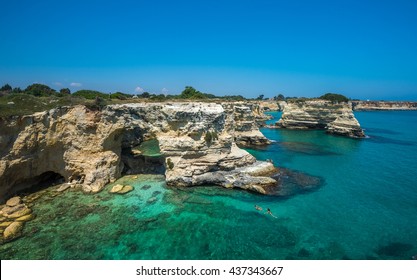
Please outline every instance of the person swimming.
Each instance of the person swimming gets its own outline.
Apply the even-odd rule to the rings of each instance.
[[[255,209],[259,211],[262,211],[262,208],[260,206],[256,205],[255,204]]]
[[[269,208],[268,207],[266,213],[272,216],[272,217],[276,218],[278,217],[274,216]]]

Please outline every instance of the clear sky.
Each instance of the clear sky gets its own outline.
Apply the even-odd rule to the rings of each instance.
[[[373,1],[301,0],[269,1],[265,0],[207,1],[162,1],[158,0],[136,1],[80,1],[33,0],[29,1],[0,1],[0,85],[7,83],[24,88],[34,82],[44,83],[56,89],[68,87],[73,91],[80,89],[93,89],[109,92],[121,91],[129,93],[144,91],[175,94],[181,92],[185,85],[191,85],[201,91],[221,95],[234,93],[254,98],[260,94],[271,97],[281,93],[287,96],[318,96],[327,92],[339,92],[352,98],[371,99],[417,100],[417,0]]]

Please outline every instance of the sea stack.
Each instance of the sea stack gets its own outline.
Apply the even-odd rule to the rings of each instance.
[[[339,135],[354,138],[361,138],[366,137],[364,133],[353,113],[351,104],[347,102],[334,102],[323,100],[297,100],[288,103],[284,108],[281,119],[276,124],[276,126],[289,129],[322,129],[331,134]]]

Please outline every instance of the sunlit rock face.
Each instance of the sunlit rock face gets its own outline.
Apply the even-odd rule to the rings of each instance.
[[[165,164],[167,184],[187,186],[203,184],[216,184],[228,187],[250,188],[263,193],[262,186],[271,184],[276,181],[268,177],[259,177],[259,174],[266,173],[273,168],[271,164],[257,165],[260,170],[256,176],[242,170],[238,171],[246,176],[231,175],[235,169],[256,165],[256,159],[245,151],[237,147],[236,142],[267,144],[268,140],[259,132],[256,123],[263,116],[262,112],[240,103],[234,105],[230,103],[224,104],[190,102],[186,103],[137,103],[108,106],[101,110],[93,110],[84,106],[64,107],[38,113],[28,116],[0,119],[0,199],[4,200],[20,190],[42,183],[66,182],[81,185],[85,192],[98,192],[107,184],[119,178],[125,169],[136,170],[141,168],[126,168],[125,164],[130,164],[131,160],[121,160],[121,154],[147,140],[158,139],[162,160]]]
[[[417,110],[417,102],[403,102],[397,101],[399,102],[391,101],[352,101],[353,110],[358,111],[379,110]]]
[[[292,129],[324,129],[327,133],[356,138],[361,138],[365,136],[363,131],[353,113],[351,104],[347,103],[333,103],[329,101],[319,100],[313,100],[315,101],[292,102],[288,103],[284,108],[282,116],[280,120],[276,124],[278,127]]]
[[[271,143],[259,130],[259,126],[263,124],[265,120],[269,119],[269,116],[265,115],[263,107],[257,102],[237,102],[235,103],[230,103],[222,104],[225,110],[227,115],[228,121],[231,125],[232,134],[234,135],[234,139],[236,143],[240,146],[253,146],[266,145]]]

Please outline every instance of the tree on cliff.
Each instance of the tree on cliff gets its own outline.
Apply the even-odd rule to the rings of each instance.
[[[138,97],[145,98],[149,98],[150,97],[150,93],[145,91],[146,92],[141,93],[143,94],[138,95]]]
[[[94,100],[97,98],[95,97],[99,97],[103,99],[109,99],[110,95],[98,91],[90,90],[80,90],[72,94],[72,96],[85,97],[83,98]]]
[[[207,94],[205,94],[201,92],[190,86],[186,86],[185,88],[180,95],[179,98],[188,99],[204,99],[208,98]]]
[[[332,93],[327,93],[319,97],[319,99],[330,100],[328,101],[337,102],[347,102],[350,100],[345,96],[340,94]]]
[[[46,96],[55,95],[57,92],[53,89],[46,85],[36,83],[31,85],[30,85],[26,88],[24,92],[27,94],[30,94],[36,96]]]
[[[285,96],[282,94],[277,94],[279,95],[274,98],[274,99],[278,101],[285,101]]]
[[[60,94],[64,95],[68,95],[72,93],[71,92],[70,89],[66,88],[62,88],[60,91]]]
[[[21,93],[24,91],[19,87],[15,87],[14,89],[13,87],[12,93]]]
[[[259,100],[263,100],[264,98],[264,94],[259,95],[256,99]]]
[[[3,92],[10,92],[12,91],[12,87],[8,84],[6,84],[0,88],[0,91]]]

